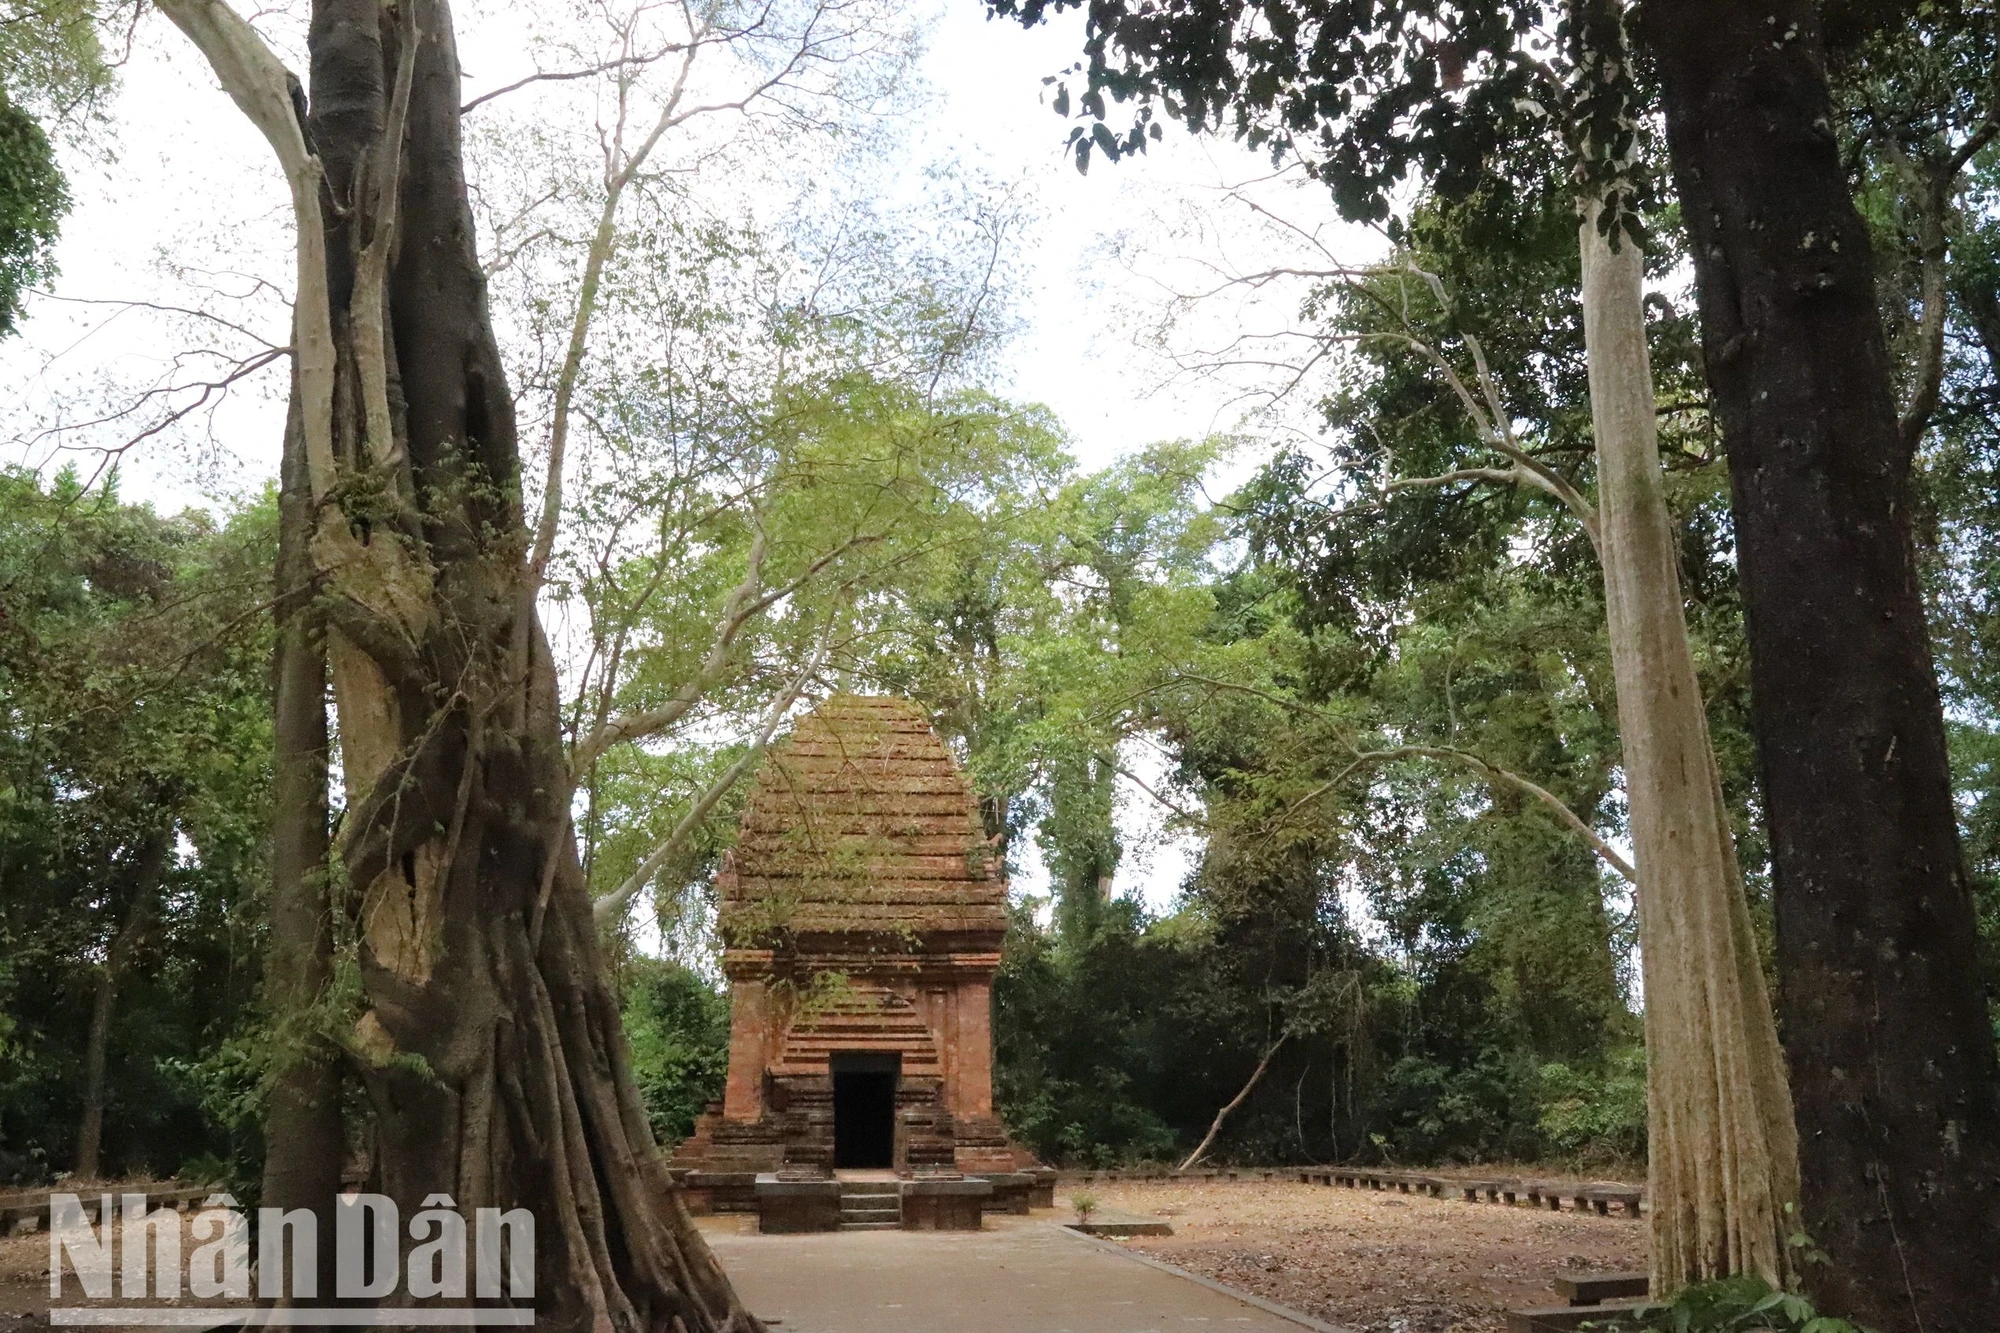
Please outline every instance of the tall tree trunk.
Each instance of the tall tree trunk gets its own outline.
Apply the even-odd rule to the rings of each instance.
[[[1650,1266],[1655,1295],[1668,1295],[1689,1283],[1749,1271],[1782,1288],[1793,1272],[1787,1240],[1798,1191],[1797,1144],[1784,1064],[1747,907],[1685,624],[1677,555],[1665,499],[1644,320],[1642,252],[1627,238],[1615,252],[1597,227],[1598,208],[1589,206],[1580,229],[1584,323],[1598,471],[1600,539],[1636,874],[1648,1054]]]
[[[460,156],[458,64],[446,0],[315,0],[309,33],[310,97],[305,131],[293,117],[297,89],[257,35],[220,0],[160,0],[280,156],[301,225],[295,335],[305,456],[316,524],[313,541],[349,798],[334,853],[343,877],[334,898],[354,918],[361,997],[351,1042],[371,1104],[376,1184],[408,1211],[443,1193],[459,1207],[527,1207],[535,1215],[537,1326],[567,1330],[755,1330],[666,1175],[632,1076],[617,1003],[599,967],[597,935],[568,820],[570,789],[552,661],[535,612],[513,408],[488,316]]]
[[[324,631],[315,602],[317,578],[310,550],[314,510],[306,476],[300,402],[294,392],[281,465],[275,611],[272,889],[264,970],[265,1006],[278,1038],[279,1064],[271,1087],[264,1129],[266,1147],[261,1201],[264,1206],[314,1212],[320,1238],[334,1235],[333,1203],[340,1190],[346,1140],[340,1105],[339,1053],[323,1029],[331,1016],[322,1012],[333,977],[333,906],[329,893],[329,749]],[[317,1295],[333,1292],[333,1246],[321,1241]]]
[[[103,1121],[107,1097],[108,1048],[115,1012],[117,989],[129,965],[132,952],[151,924],[155,901],[172,835],[171,825],[149,835],[124,873],[129,894],[123,918],[107,950],[105,962],[98,971],[85,1047],[85,1082],[74,1174],[85,1180],[98,1179],[101,1171]]]
[[[1647,0],[1642,35],[1657,53],[1673,167],[1691,242],[1709,382],[1729,457],[1764,798],[1773,851],[1781,1009],[1796,1101],[1806,1229],[1832,1260],[1805,1273],[1824,1306],[1889,1332],[1962,1333],[1991,1328],[2000,1293],[1992,1246],[2000,1230],[2000,1093],[1992,1032],[1975,965],[1975,916],[1957,837],[1940,706],[1910,535],[1910,446],[1900,437],[1865,228],[1852,204],[1837,148],[1813,5],[1805,0]]]

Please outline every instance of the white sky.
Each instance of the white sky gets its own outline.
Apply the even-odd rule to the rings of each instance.
[[[1268,177],[1269,164],[1226,143],[1170,133],[1146,157],[1078,174],[1062,149],[1067,126],[1044,105],[1042,78],[1074,62],[1081,47],[1077,15],[1033,32],[984,19],[980,0],[943,0],[921,70],[938,98],[920,133],[924,155],[956,161],[1026,192],[1039,219],[1016,251],[1022,327],[990,387],[1015,398],[1048,404],[1069,428],[1081,463],[1095,469],[1153,441],[1237,428],[1243,383],[1172,377],[1167,361],[1138,340],[1164,308],[1165,281],[1184,288],[1208,283],[1214,265],[1250,269],[1283,261],[1288,240],[1224,197],[1223,188]],[[289,206],[269,151],[162,17],[150,13],[101,140],[119,145],[115,161],[71,153],[69,165],[76,205],[64,228],[54,299],[37,301],[21,335],[0,353],[0,458],[43,466],[62,458],[30,429],[58,409],[50,388],[156,377],[174,355],[161,323],[87,304],[147,293],[170,300],[192,280],[240,293],[256,291],[254,274],[285,287],[264,297],[259,331],[279,336],[288,289]],[[125,497],[170,510],[256,491],[274,471],[282,409],[282,367],[234,395],[199,431],[142,445],[121,463]],[[1156,810],[1134,791],[1120,810],[1128,853],[1117,888],[1164,907],[1188,868],[1192,847],[1158,838]],[[471,91],[527,73],[517,33],[462,11],[461,43]],[[1295,291],[1212,304],[1181,332],[1183,344],[1215,344],[1241,327],[1273,327],[1291,314]],[[1331,227],[1325,198],[1311,187],[1280,181],[1252,187],[1253,195],[1303,225],[1326,229],[1330,246],[1352,260],[1373,251],[1370,238]],[[85,454],[74,459],[87,473],[97,461]]]

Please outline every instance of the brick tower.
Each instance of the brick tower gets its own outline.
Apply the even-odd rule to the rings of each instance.
[[[992,1106],[992,985],[1006,924],[1004,872],[985,839],[972,790],[922,712],[907,700],[841,694],[806,716],[763,765],[741,822],[739,842],[718,880],[724,969],[731,986],[731,1036],[725,1097],[703,1115],[673,1164],[699,1173],[822,1173],[836,1168],[887,1169],[909,1174],[1011,1172],[1033,1160],[1009,1143]]]

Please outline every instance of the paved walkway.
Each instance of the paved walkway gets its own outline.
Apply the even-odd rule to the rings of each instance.
[[[1040,1218],[1000,1217],[980,1233],[871,1232],[765,1236],[717,1226],[703,1228],[750,1310],[768,1320],[781,1320],[772,1333],[1191,1333],[1194,1329],[1234,1333],[1305,1333],[1302,1325],[1224,1292],[1089,1241]]]

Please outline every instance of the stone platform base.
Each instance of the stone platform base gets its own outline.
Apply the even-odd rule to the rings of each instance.
[[[947,1179],[910,1180],[902,1183],[902,1226],[904,1230],[933,1231],[976,1231],[981,1229],[984,1211],[994,1192],[992,1184],[984,1179],[966,1178],[957,1180]]]
[[[911,1231],[979,1231],[986,1210],[1027,1212],[1028,1181],[1008,1182],[1009,1205],[1017,1197],[1023,1206],[995,1209],[995,1186],[987,1178],[961,1178],[921,1178],[882,1183],[882,1192],[893,1190],[892,1201],[900,1205],[899,1220],[880,1224],[884,1228]],[[843,1230],[843,1182],[836,1179],[785,1179],[772,1172],[753,1176],[751,1209],[757,1214],[760,1233],[787,1234]]]
[[[697,1216],[719,1213],[753,1213],[758,1211],[756,1187],[760,1172],[750,1170],[738,1171],[683,1170],[670,1168],[670,1172],[682,1187],[688,1211]]]
[[[782,1180],[770,1174],[757,1177],[755,1188],[755,1204],[760,1232],[774,1234],[800,1233],[838,1230],[841,1223],[841,1186],[837,1180]]]

